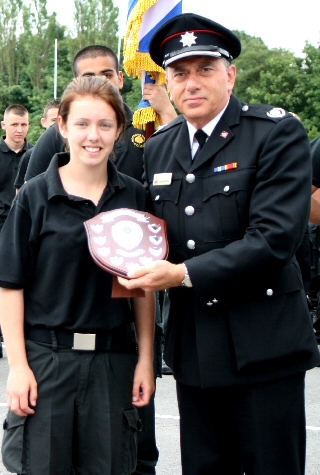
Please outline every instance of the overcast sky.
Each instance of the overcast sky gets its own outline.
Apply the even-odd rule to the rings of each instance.
[[[291,50],[297,55],[301,55],[306,41],[315,46],[319,46],[320,36],[320,0],[303,0],[300,4],[291,0],[268,0],[264,2],[257,0],[229,0],[219,3],[214,0],[183,0],[183,11],[206,16],[230,29],[244,30],[249,35],[260,37],[269,48],[283,48]],[[58,13],[58,22],[69,25],[72,18],[72,0],[48,0],[48,9],[50,13],[54,10]],[[114,5],[118,6],[120,10],[120,31],[124,33],[128,2],[124,0],[113,0]]]

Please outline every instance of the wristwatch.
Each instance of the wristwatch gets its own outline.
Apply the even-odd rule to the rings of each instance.
[[[183,264],[185,268],[185,275],[182,282],[182,286],[186,287],[190,287],[189,288],[193,286],[189,275],[188,270],[185,264]]]

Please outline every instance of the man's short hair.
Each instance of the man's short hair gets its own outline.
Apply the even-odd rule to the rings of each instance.
[[[101,56],[110,57],[114,59],[116,71],[118,74],[119,70],[119,63],[118,58],[114,51],[108,47],[103,45],[91,45],[84,48],[77,53],[74,59],[73,64],[73,71],[76,78],[78,76],[77,65],[79,61],[88,58],[96,58]]]
[[[46,105],[44,109],[44,118],[47,118],[47,114],[50,109],[59,108],[60,104],[61,101],[58,99],[54,99],[50,101],[46,104]]]
[[[28,114],[28,110],[23,106],[19,104],[14,104],[9,106],[5,109],[4,116],[4,120],[6,116],[6,115],[10,113],[12,113],[20,116],[24,116]]]

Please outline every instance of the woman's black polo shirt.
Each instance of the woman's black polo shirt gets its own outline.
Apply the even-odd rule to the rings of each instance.
[[[112,276],[96,265],[89,253],[86,234],[83,222],[102,212],[124,207],[141,210],[145,210],[145,190],[139,182],[118,172],[110,160],[108,164],[108,176],[109,182],[97,207],[90,200],[68,195],[62,185],[58,168],[68,162],[70,156],[66,153],[55,154],[46,172],[32,179],[23,186],[15,199],[5,224],[0,234],[0,287],[24,289],[25,309],[25,322],[32,326],[44,326],[50,328],[62,327],[75,332],[89,332],[96,333],[102,330],[108,330],[123,323],[134,320],[128,299],[111,299]]]

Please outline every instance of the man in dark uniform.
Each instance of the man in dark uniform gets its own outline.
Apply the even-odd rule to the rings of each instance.
[[[312,186],[311,205],[309,229],[310,231],[310,240],[312,244],[312,279],[308,295],[311,305],[314,310],[315,321],[314,322],[314,327],[318,344],[320,344],[320,136],[311,141],[312,173]]]
[[[75,77],[80,76],[104,76],[120,90],[123,86],[123,74],[119,69],[119,63],[116,54],[109,48],[103,45],[91,45],[79,51],[73,60],[73,69]],[[130,176],[141,182],[143,171],[143,152],[145,141],[145,134],[143,130],[137,129],[132,124],[132,112],[128,106],[124,104],[127,117],[127,128],[123,139],[115,144],[115,155],[113,159],[118,171]],[[142,421],[142,430],[138,434],[138,465],[133,475],[154,475],[158,456],[158,451],[155,438],[155,410],[153,398],[149,405],[138,410]],[[56,125],[52,125],[39,139],[33,149],[25,177],[25,182],[45,171],[53,158],[54,154],[65,151],[65,142]],[[157,91],[152,94],[153,106],[161,104],[161,121],[167,121],[177,116],[164,87],[158,86]],[[159,357],[156,363],[156,375],[161,376],[161,365],[160,342],[156,346],[155,351]],[[156,327],[156,337],[160,339],[159,331]]]
[[[23,106],[19,104],[10,105],[5,111],[3,120],[1,123],[2,128],[5,132],[5,136],[0,143],[0,231],[9,212],[12,201],[15,196],[15,191],[14,182],[17,172],[20,159],[25,152],[32,147],[32,144],[28,143],[26,139],[30,124],[28,110]]]
[[[241,52],[240,40],[228,29],[208,19],[192,14],[182,14],[166,22],[151,38],[150,51],[152,59],[166,69],[168,86],[174,102],[182,114],[167,126],[156,132],[148,141],[145,148],[145,177],[154,214],[168,221],[169,259],[129,272],[130,280],[119,279],[127,288],[168,289],[171,303],[165,346],[165,361],[172,369],[176,380],[180,418],[182,475],[238,475],[244,471],[247,475],[304,475],[306,436],[304,394],[305,371],[319,364],[320,359],[309,314],[300,271],[295,256],[307,225],[310,204],[311,164],[308,138],[303,126],[295,117],[278,107],[242,103],[232,94],[237,68],[231,63]]]
[[[311,208],[309,221],[315,224],[320,225],[320,136],[311,141],[312,170],[312,185]]]
[[[28,110],[23,106],[19,104],[14,104],[6,108],[1,126],[5,133],[5,137],[1,139],[0,144],[0,232],[4,224],[10,209],[12,201],[15,196],[14,180],[17,173],[19,162],[24,153],[33,146],[26,139],[30,124]],[[2,339],[1,328],[0,331],[0,358],[3,358]]]
[[[60,101],[56,99],[53,99],[46,104],[44,111],[44,117],[41,118],[41,125],[46,129],[47,129],[56,122],[60,103]],[[29,148],[23,155],[20,160],[17,173],[14,184],[16,191],[18,191],[24,183],[25,179],[25,175],[27,168],[31,155],[33,148]]]

